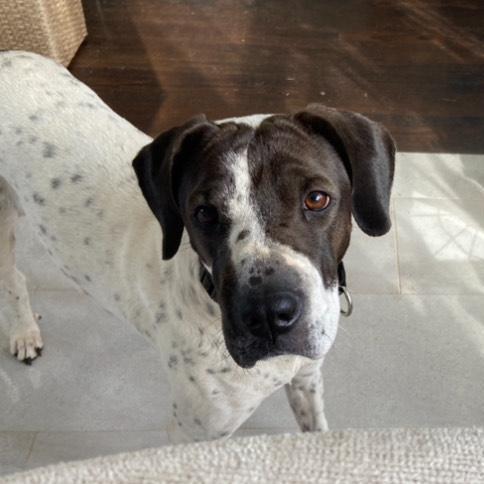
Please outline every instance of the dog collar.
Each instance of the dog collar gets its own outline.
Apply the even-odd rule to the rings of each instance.
[[[338,275],[338,291],[340,296],[343,295],[346,302],[346,309],[341,309],[340,311],[343,316],[348,317],[350,316],[353,310],[353,304],[350,292],[347,288],[346,281],[346,274],[343,262],[341,261],[338,265],[337,271]]]
[[[202,263],[200,263],[199,278],[202,285],[211,299],[217,302],[216,296],[216,292],[212,277],[208,270],[204,267]]]
[[[337,271],[338,275],[338,291],[340,296],[343,295],[346,302],[346,309],[341,309],[341,314],[346,317],[350,316],[353,310],[353,304],[351,296],[346,284],[346,274],[343,262],[341,261],[338,265]],[[217,302],[215,286],[211,275],[205,267],[200,262],[199,279],[202,285],[211,299]]]

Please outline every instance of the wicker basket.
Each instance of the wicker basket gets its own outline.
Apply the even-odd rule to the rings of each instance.
[[[80,0],[0,0],[0,50],[23,50],[35,52],[52,58],[65,65],[69,64],[87,33],[82,7]]]

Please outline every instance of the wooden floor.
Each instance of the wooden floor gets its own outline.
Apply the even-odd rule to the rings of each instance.
[[[143,130],[153,135],[202,111],[213,119],[242,114],[298,110],[311,101],[358,111],[384,123],[394,135],[400,150],[416,151],[484,153],[484,0],[129,0],[83,0],[89,36],[71,65],[72,72],[96,91],[111,107]]]

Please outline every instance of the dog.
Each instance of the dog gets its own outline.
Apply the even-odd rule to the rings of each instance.
[[[15,268],[15,223],[25,213],[58,268],[115,316],[130,322],[158,348],[172,389],[173,407],[170,435],[174,442],[228,438],[253,412],[264,399],[284,385],[299,427],[304,431],[327,430],[323,401],[322,363],[336,336],[340,310],[337,269],[349,244],[353,216],[363,231],[372,236],[384,235],[390,228],[389,205],[394,169],[395,145],[387,130],[364,116],[313,104],[294,114],[256,115],[211,122],[203,114],[152,139],[113,112],[97,95],[55,62],[34,54],[20,51],[0,53],[0,311],[9,328],[11,354],[30,364],[44,348],[38,322],[31,308],[23,274]]]

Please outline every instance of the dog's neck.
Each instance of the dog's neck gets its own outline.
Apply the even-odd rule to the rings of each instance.
[[[191,246],[187,232],[185,230],[180,247],[175,257],[171,261],[161,262],[164,267],[166,263],[167,272],[165,272],[167,284],[172,290],[178,292],[185,307],[189,311],[193,310],[198,317],[212,321],[220,319],[220,311],[218,305],[212,299],[209,294],[200,277],[200,269],[201,265],[199,256]]]

